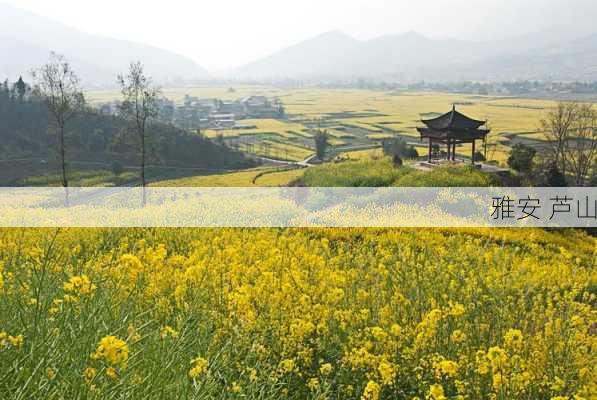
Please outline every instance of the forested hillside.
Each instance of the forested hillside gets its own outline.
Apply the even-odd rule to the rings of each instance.
[[[41,102],[29,93],[26,87],[20,92],[17,85],[12,86],[6,82],[0,86],[0,160],[9,160],[27,158],[43,158],[52,159],[56,151],[56,136],[47,110]],[[127,131],[127,122],[118,116],[103,115],[88,107],[69,124],[66,139],[67,154],[70,161],[98,161],[111,162],[118,161],[124,164],[135,164],[138,160],[138,146],[134,135]],[[183,167],[229,169],[247,167],[255,164],[240,153],[195,134],[164,124],[156,122],[150,126],[150,142],[148,148],[148,160],[151,164]]]

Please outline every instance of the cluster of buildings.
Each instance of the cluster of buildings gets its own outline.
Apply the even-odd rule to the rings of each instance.
[[[279,99],[270,99],[265,96],[250,96],[236,100],[223,100],[212,98],[199,98],[186,95],[182,104],[177,104],[166,98],[160,99],[158,117],[162,122],[171,123],[184,129],[230,129],[236,127],[236,121],[244,119],[277,118],[285,117],[285,109]],[[118,110],[118,102],[113,102],[100,105],[100,112],[107,114],[116,114]]]
[[[183,107],[191,109],[197,108],[200,109],[205,122],[212,128],[231,128],[236,125],[236,121],[249,118],[253,119],[264,118],[280,118],[284,116],[285,111],[281,102],[277,99],[271,100],[264,96],[251,96],[236,100],[226,101],[216,99],[200,99],[189,97],[185,99],[185,104]]]

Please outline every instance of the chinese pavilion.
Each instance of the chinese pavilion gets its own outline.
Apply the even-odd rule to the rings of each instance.
[[[440,143],[447,146],[447,160],[455,161],[456,144],[472,143],[472,153],[471,160],[474,165],[475,144],[476,140],[485,140],[490,131],[490,129],[482,128],[488,121],[481,121],[470,118],[457,111],[454,104],[452,111],[435,118],[421,121],[426,125],[417,129],[422,139],[429,139],[429,150],[428,161],[432,162],[432,148],[434,143]]]

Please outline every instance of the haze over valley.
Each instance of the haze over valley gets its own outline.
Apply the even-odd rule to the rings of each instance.
[[[208,35],[202,33],[200,22],[176,28],[183,33],[175,36],[170,32],[175,28],[170,20],[147,28],[147,37],[153,37],[155,30],[171,40],[161,45],[151,45],[133,41],[110,38],[110,34],[98,35],[8,4],[0,4],[0,77],[15,80],[46,60],[49,52],[54,51],[66,56],[78,72],[86,87],[113,87],[117,74],[125,70],[132,59],[142,61],[148,73],[162,85],[177,85],[218,80],[270,82],[288,80],[318,82],[338,81],[363,78],[405,83],[420,81],[449,82],[468,80],[487,82],[522,80],[589,81],[597,79],[597,33],[579,17],[577,26],[573,20],[531,21],[526,28],[528,32],[512,29],[512,35],[491,33],[501,23],[496,19],[487,21],[486,34],[465,34],[454,30],[452,40],[449,33],[430,35],[398,25],[391,27],[395,33],[372,35],[364,39],[337,29],[318,34],[317,30],[329,25],[312,23],[312,34],[307,29],[298,36],[281,30],[279,34],[260,37],[259,42],[247,43],[243,36],[250,37],[270,28],[248,24],[244,34],[225,23]],[[417,18],[435,20],[443,6],[421,12]],[[456,16],[467,22],[471,29],[475,28],[478,21],[470,22],[474,17]],[[353,30],[347,20],[338,19],[335,25]],[[205,65],[224,65],[229,67],[208,69]],[[386,4],[389,15],[396,9],[393,5]],[[230,40],[231,32],[238,32],[236,42]],[[362,25],[371,27],[373,21],[364,19]],[[132,18],[131,25],[142,23]],[[513,22],[504,21],[504,26],[510,26]],[[180,46],[190,43],[188,50]],[[220,46],[217,52],[208,50]],[[387,23],[383,30],[388,31]]]
[[[131,60],[139,60],[143,62],[147,70],[154,78],[162,83],[172,83],[183,80],[205,79],[208,75],[207,71],[189,58],[152,46],[89,34],[22,9],[0,4],[0,77],[15,80],[21,75],[28,77],[30,70],[47,61],[50,50],[67,57],[79,74],[84,84],[89,87],[115,86],[117,74],[125,71]]]

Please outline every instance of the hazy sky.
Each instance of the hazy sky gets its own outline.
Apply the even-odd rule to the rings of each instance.
[[[449,37],[479,39],[508,36],[561,26],[587,31],[592,30],[597,20],[596,0],[194,0],[171,0],[165,1],[143,0],[110,0],[92,1],[70,0],[0,0],[91,33],[154,45],[188,56],[208,69],[217,70],[241,65],[289,45],[327,31],[339,29],[359,39],[367,39],[379,35],[413,30],[431,37]]]

